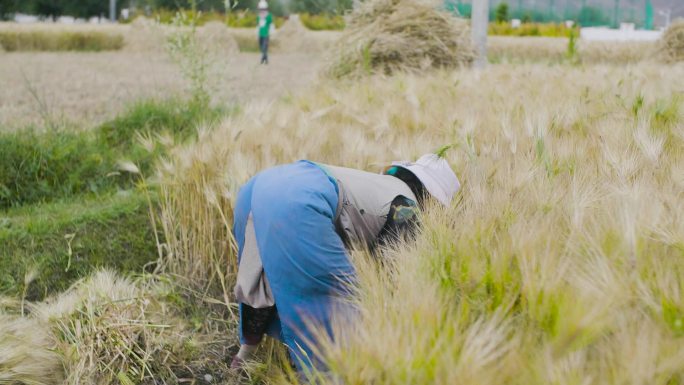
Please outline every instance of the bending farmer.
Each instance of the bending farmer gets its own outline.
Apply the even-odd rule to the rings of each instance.
[[[366,247],[370,249],[411,232],[416,224],[416,213],[429,196],[448,206],[459,187],[459,180],[444,159],[429,153],[414,162],[395,162],[381,174],[320,164],[305,160],[264,170],[249,180],[240,190],[235,209],[234,234],[238,244],[239,268],[235,293],[240,305],[240,350],[233,360],[232,367],[240,367],[259,344],[266,333],[284,342],[299,370],[319,364],[309,343],[315,343],[310,321],[325,327],[330,334],[333,309],[350,315],[354,312],[344,300],[355,274],[347,251],[354,247]]]

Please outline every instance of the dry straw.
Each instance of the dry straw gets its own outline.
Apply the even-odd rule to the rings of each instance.
[[[684,67],[672,65],[664,76],[663,66],[653,63],[634,66],[493,66],[486,72],[463,70],[419,76],[372,77],[363,82],[335,81],[312,88],[308,94],[278,103],[249,105],[239,114],[233,115],[212,132],[202,131],[198,142],[177,149],[163,168],[165,227],[178,236],[172,238],[175,262],[204,282],[223,273],[228,288],[235,268],[234,248],[230,248],[230,212],[238,187],[258,171],[272,165],[306,159],[376,171],[392,160],[412,158],[446,143],[458,144],[447,156],[464,184],[455,205],[447,210],[430,210],[423,218],[423,229],[416,243],[388,251],[383,266],[357,260],[360,285],[356,300],[360,316],[346,342],[323,347],[332,367],[324,383],[538,384],[681,383],[684,370],[684,297],[682,249],[684,232],[682,105],[678,93],[684,86]]]
[[[35,319],[28,320],[0,313],[0,384],[61,384],[64,378],[64,373],[60,356],[53,350],[56,345],[56,341],[43,323]]]
[[[209,330],[203,334],[191,329],[180,316],[177,287],[164,283],[164,278],[131,280],[108,271],[99,271],[88,278],[78,282],[65,292],[43,302],[29,305],[30,315],[19,315],[19,304],[4,304],[6,314],[0,313],[0,384],[87,384],[178,383],[178,374],[192,375],[194,366],[214,367],[213,375],[227,368],[221,368],[224,352],[217,358],[209,345],[219,342],[221,351],[230,346],[223,332]]]
[[[684,61],[684,19],[681,19],[669,25],[671,26],[664,32],[660,42],[660,50],[662,58],[667,62],[680,62]]]
[[[222,22],[213,21],[205,24],[198,29],[198,37],[201,43],[207,50],[220,53],[222,55],[227,55],[236,54],[239,50],[237,42],[227,27]]]
[[[340,40],[334,49],[333,58],[328,70],[333,77],[358,76],[370,73],[390,74],[403,71],[423,71],[430,68],[451,68],[469,65],[474,59],[475,53],[470,41],[469,29],[466,21],[458,19],[447,13],[439,10],[434,3],[418,0],[374,0],[363,3],[350,14],[347,27]]]

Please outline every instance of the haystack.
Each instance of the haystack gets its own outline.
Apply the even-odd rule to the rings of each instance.
[[[21,316],[16,310],[11,313],[3,314],[0,308],[0,384],[34,384],[57,385],[77,382],[90,384],[131,383],[130,373],[148,374],[151,369],[156,374],[170,374],[169,363],[179,362],[175,352],[183,352],[179,347],[187,340],[185,324],[176,314],[176,308],[163,301],[166,288],[134,282],[108,271],[101,271],[77,283],[64,293],[40,303],[27,304],[28,315]]]
[[[671,24],[669,28],[663,33],[659,43],[660,56],[667,62],[673,63],[674,62],[684,62],[684,19],[679,19],[679,20]]]
[[[346,30],[336,46],[328,72],[333,77],[357,76],[372,73],[390,74],[403,71],[418,72],[433,68],[451,68],[471,65],[475,57],[475,51],[471,43],[469,29],[467,22],[439,9],[435,3],[419,0],[368,0],[348,16]]]
[[[298,14],[292,14],[289,18],[276,32],[273,37],[273,40],[278,42],[278,51],[285,52],[297,52],[310,51],[310,39],[307,38],[311,33],[301,22]]]
[[[229,53],[235,53],[239,52],[238,43],[232,35],[227,27],[223,23],[215,21],[207,23],[198,29],[198,38],[202,47],[212,52]]]
[[[64,382],[63,369],[61,358],[54,350],[56,342],[44,323],[33,319],[27,319],[0,314],[0,384],[34,384],[59,385]]]
[[[163,27],[153,20],[143,16],[139,16],[130,23],[125,38],[124,50],[132,52],[142,52],[146,53],[153,52],[164,52],[166,42]]]

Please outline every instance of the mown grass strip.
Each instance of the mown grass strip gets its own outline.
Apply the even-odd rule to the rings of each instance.
[[[79,199],[32,206],[9,210],[0,215],[0,264],[0,293],[18,295],[25,290],[28,300],[40,299],[51,293],[64,290],[76,280],[101,267],[108,267],[123,271],[142,272],[145,265],[157,259],[157,249],[145,196],[138,192],[125,192],[95,199]],[[26,275],[36,276],[34,280],[25,283]]]
[[[95,31],[46,31],[38,30],[16,31],[9,30],[5,31],[0,31],[0,45],[7,52],[20,51],[105,51],[120,50],[124,45],[124,37],[119,34],[113,34]]]
[[[28,130],[0,134],[0,210],[30,204],[66,199],[74,196],[108,194],[119,189],[129,189],[134,183],[137,177],[124,172],[119,172],[117,164],[121,159],[134,162],[145,175],[153,172],[154,161],[166,150],[157,140],[156,135],[166,133],[171,142],[181,142],[192,137],[198,124],[213,124],[228,112],[177,100],[162,101],[146,101],[135,104],[124,114],[89,132],[73,132],[66,130],[39,132]],[[139,141],[141,136],[150,138],[146,146]]]
[[[34,131],[22,131],[0,135],[0,209],[66,198],[82,194],[97,194],[114,190],[117,187],[131,186],[131,176],[115,173],[116,156],[112,150],[94,140],[90,134],[59,131],[53,131],[45,133],[38,133]]]

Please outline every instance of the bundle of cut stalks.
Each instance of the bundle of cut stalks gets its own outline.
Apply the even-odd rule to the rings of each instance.
[[[53,351],[56,341],[47,329],[45,324],[35,319],[26,319],[8,315],[0,314],[0,384],[61,384],[64,380],[62,362],[59,355]]]
[[[143,16],[139,16],[131,22],[125,36],[125,43],[124,50],[132,52],[142,52],[146,53],[153,52],[164,52],[165,46],[165,32],[163,27],[158,23],[153,20]]]
[[[178,301],[167,302],[168,297],[180,298],[170,287],[160,282],[143,280],[135,281],[121,277],[111,271],[101,271],[79,282],[63,293],[41,303],[27,303],[25,309],[28,314],[19,311],[19,305],[8,306],[0,300],[0,384],[42,384],[46,385],[77,384],[129,384],[145,382],[178,383],[177,371],[185,376],[192,374],[196,359],[217,359],[207,348],[199,358],[195,344],[208,347],[208,338],[193,332],[179,316]],[[214,374],[228,370],[214,364]],[[221,340],[213,334],[212,339]],[[10,311],[2,309],[10,306]]]
[[[208,50],[225,54],[235,53],[239,52],[238,43],[224,24],[220,22],[213,21],[206,24],[198,30],[198,36],[203,47]]]
[[[302,24],[297,14],[292,14],[288,20],[277,32],[274,37],[278,41],[282,51],[287,52],[300,52],[308,50],[312,43],[309,38],[308,38],[311,32]]]
[[[660,47],[661,57],[667,62],[673,63],[674,62],[680,62],[684,61],[684,19],[680,19],[672,24],[670,26],[664,33],[662,37],[661,36]]]
[[[434,3],[421,0],[369,0],[352,12],[348,18],[347,27],[336,48],[333,61],[327,71],[332,77],[358,76],[371,73],[392,74],[398,72],[418,72],[433,68],[449,68],[467,66],[474,60],[475,53],[470,40],[469,28],[466,22],[438,9]]]

